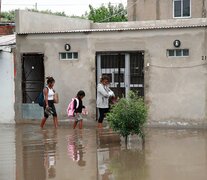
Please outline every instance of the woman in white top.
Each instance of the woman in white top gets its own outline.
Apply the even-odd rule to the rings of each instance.
[[[109,97],[111,96],[115,96],[113,92],[109,87],[108,84],[109,86],[109,77],[105,75],[101,78],[100,82],[97,87],[97,107],[99,110],[98,127],[98,128],[102,128],[102,124],[105,116],[106,114],[109,110]]]
[[[49,77],[45,78],[47,79],[47,85],[44,89],[43,91],[44,95],[44,116],[41,123],[41,128],[43,128],[47,119],[51,113],[53,115],[53,119],[55,128],[57,128],[58,124],[58,122],[56,110],[54,103],[54,99],[55,91],[53,88],[55,83],[55,81],[53,77]]]

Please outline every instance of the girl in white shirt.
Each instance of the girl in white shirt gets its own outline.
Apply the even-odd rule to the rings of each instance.
[[[41,128],[43,128],[47,119],[51,113],[53,115],[53,119],[55,128],[57,128],[58,124],[58,122],[56,110],[54,103],[54,99],[55,91],[53,88],[55,83],[55,81],[53,77],[49,77],[45,78],[47,79],[47,86],[45,87],[43,91],[44,95],[44,116],[41,123]]]

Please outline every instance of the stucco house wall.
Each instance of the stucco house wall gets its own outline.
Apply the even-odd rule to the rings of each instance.
[[[10,47],[3,47],[5,48],[1,48],[0,55],[0,81],[1,85],[0,96],[1,101],[0,106],[0,123],[15,123],[14,116],[15,118],[14,103],[14,59],[14,55]]]
[[[49,31],[54,32],[54,31],[58,32],[66,30],[85,29],[90,29],[91,23],[91,21],[82,19],[65,17],[55,16],[56,15],[43,14],[35,12],[31,12],[26,10],[22,11],[16,11],[16,16],[18,16],[19,17],[15,19],[16,25],[15,23],[16,27],[15,28],[16,32],[31,32],[29,31],[38,32],[42,32]]]
[[[52,75],[56,80],[56,89],[60,96],[60,102],[57,106],[58,112],[60,118],[66,118],[66,110],[68,103],[78,90],[82,89],[86,91],[86,96],[84,100],[85,104],[89,109],[91,122],[95,120],[96,108],[96,52],[131,51],[144,51],[144,57],[145,65],[144,69],[145,75],[145,100],[149,107],[149,124],[198,125],[206,125],[207,105],[206,96],[207,89],[206,78],[206,62],[202,60],[202,56],[206,56],[206,28],[207,23],[205,19],[193,19],[184,21],[183,20],[169,21],[152,21],[151,25],[143,22],[125,23],[92,24],[91,29],[79,31],[51,32],[17,32],[17,56],[18,64],[17,71],[18,75],[16,87],[16,109],[16,120],[21,119],[21,59],[20,55],[23,53],[39,52],[44,54],[45,72],[45,76]],[[175,49],[173,43],[178,38],[181,42],[181,49],[189,49],[190,54],[189,57],[168,57],[166,53],[167,49]],[[79,52],[79,58],[75,61],[63,61],[59,60],[59,52],[63,52],[65,43],[70,43],[72,51]]]

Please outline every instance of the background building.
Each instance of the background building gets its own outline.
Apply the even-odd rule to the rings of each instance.
[[[15,35],[13,34],[14,35],[10,35],[2,36],[0,38],[0,76],[1,90],[0,97],[1,101],[0,106],[0,122],[3,123],[15,123],[14,119],[15,117],[15,112],[14,107],[15,99],[14,95],[15,91],[14,85],[15,86],[14,82],[15,74],[15,45],[16,41],[15,39]]]
[[[166,20],[171,19],[190,18],[206,18],[207,8],[207,1],[205,0],[128,0],[128,20],[131,21],[136,21],[157,20]]]

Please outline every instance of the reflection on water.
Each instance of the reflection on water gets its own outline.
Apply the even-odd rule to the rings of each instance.
[[[85,166],[87,161],[83,160],[83,155],[86,153],[84,152],[85,148],[83,142],[83,132],[81,131],[79,131],[79,134],[77,130],[74,130],[74,134],[72,134],[72,135],[68,137],[68,154],[70,158],[80,166]]]
[[[61,127],[55,130],[52,126],[42,130],[38,126],[30,125],[25,125],[23,126],[18,126],[16,135],[17,147],[17,154],[18,158],[16,164],[18,164],[17,169],[17,179],[23,180],[45,180],[49,179],[66,180],[77,180],[81,179],[92,180],[92,179],[96,180],[97,173],[96,170],[96,141],[95,130],[83,129],[85,130],[74,130],[69,127]]]
[[[141,143],[138,143],[138,138],[134,138],[129,141],[127,149],[126,147],[123,138],[121,142],[121,140],[119,136],[109,131],[105,131],[104,133],[99,134],[98,138],[99,144],[97,151],[98,159],[98,170],[99,174],[98,179],[101,180],[123,180],[127,179],[131,180],[142,179],[146,179],[147,177],[147,168],[145,160],[145,153],[144,148]]]
[[[98,180],[158,180],[193,180],[197,179],[202,180],[207,180],[207,175],[206,171],[207,167],[207,132],[204,130],[192,130],[148,129],[146,131],[146,142],[144,147],[138,142],[138,138],[134,136],[130,138],[128,149],[125,148],[124,141],[120,143],[116,137],[110,132],[99,134],[99,145],[97,150],[98,158],[98,171],[99,173]]]
[[[56,168],[55,170],[56,162],[56,153],[57,135],[57,130],[55,129],[51,131],[51,132],[47,130],[46,131],[42,131],[43,135],[44,153],[44,165],[47,173],[46,173],[48,178],[54,178],[56,175]]]
[[[61,180],[150,180],[201,180],[207,180],[207,130],[202,130],[146,129],[146,142],[144,148],[136,136],[130,137],[127,150],[123,140],[117,135],[109,130],[98,131],[93,128],[80,130],[74,130],[70,127],[61,127],[56,130],[51,125],[42,131],[37,125],[26,125],[16,126],[0,125],[0,180],[46,180],[50,179]]]
[[[16,172],[16,163],[15,142],[15,126],[13,125],[7,125],[5,126],[0,127],[0,180],[15,180],[16,178],[15,174]]]

